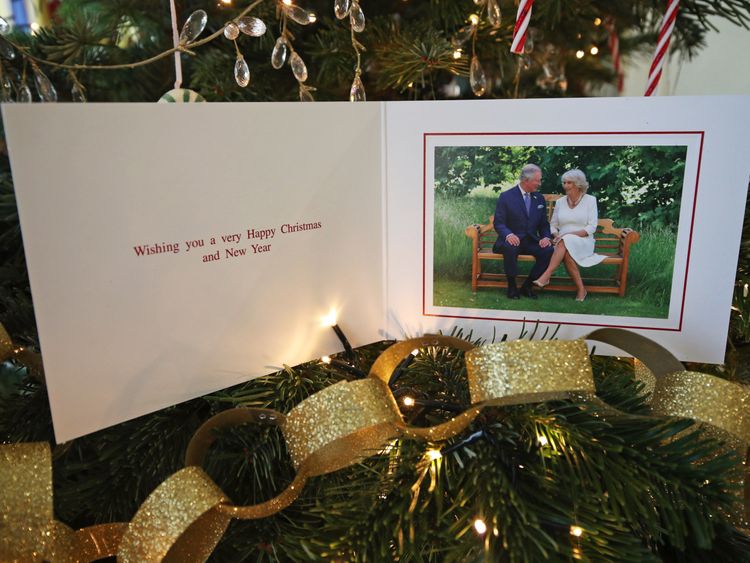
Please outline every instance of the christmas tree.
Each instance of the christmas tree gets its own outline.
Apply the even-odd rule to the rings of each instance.
[[[718,437],[688,420],[655,414],[630,360],[593,357],[597,403],[574,399],[487,408],[458,436],[430,443],[400,437],[355,465],[309,480],[300,497],[284,510],[262,520],[234,520],[211,557],[213,561],[266,561],[539,561],[543,560],[750,561],[750,537],[736,507],[743,460]],[[518,4],[502,0],[449,1],[433,0],[250,2],[208,4],[195,1],[176,2],[177,29],[192,18],[179,45],[183,85],[210,101],[368,100],[580,96],[617,89],[619,65],[612,56],[613,43],[623,58],[654,51],[667,2],[540,1],[534,4],[521,54],[512,53]],[[237,406],[289,412],[307,398],[341,381],[360,381],[391,342],[381,342],[339,356],[294,367],[54,447],[53,464],[55,516],[72,527],[130,520],[150,493],[184,465],[185,452],[195,431],[211,416]],[[14,28],[0,39],[0,92],[4,100],[156,101],[174,84],[173,29],[168,2],[65,0],[34,35]],[[0,175],[0,318],[18,351],[0,366],[0,436],[4,443],[54,442],[37,336],[7,154]],[[295,471],[279,427],[263,423],[219,429],[205,463],[206,472],[236,504],[255,504],[272,498],[294,479]],[[471,407],[464,352],[432,345],[399,366],[389,386],[407,423],[426,427],[443,422]],[[750,337],[750,223],[745,221],[726,364],[690,367],[739,383],[750,384],[744,356]],[[688,58],[704,48],[709,16],[719,16],[746,27],[750,19],[750,2],[743,0],[696,1],[681,4],[670,43],[673,52]],[[534,330],[510,337],[550,339]],[[471,334],[453,334],[471,343]]]

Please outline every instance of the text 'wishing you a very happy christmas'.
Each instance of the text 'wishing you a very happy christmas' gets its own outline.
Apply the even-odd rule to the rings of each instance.
[[[178,240],[146,243],[132,246],[136,257],[143,258],[161,255],[192,254],[197,257],[204,263],[208,263],[249,256],[261,255],[272,251],[277,239],[286,235],[303,233],[323,228],[322,221],[303,222],[287,223],[271,227],[249,227],[238,231],[226,233],[218,233],[214,235],[200,238],[182,238]]]

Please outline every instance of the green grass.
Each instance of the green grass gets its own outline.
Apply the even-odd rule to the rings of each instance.
[[[574,302],[574,292],[543,292],[538,300],[509,300],[502,289],[480,288],[475,295],[470,287],[471,259],[471,241],[463,231],[472,223],[486,223],[493,212],[497,195],[482,192],[459,198],[448,198],[436,196],[434,232],[434,288],[433,305],[445,307],[518,310],[660,318],[666,318],[668,314],[676,240],[675,234],[667,229],[647,228],[640,232],[641,240],[631,247],[626,295],[622,298],[606,294],[590,294],[584,303]],[[614,266],[598,265],[591,268],[581,268],[585,282],[586,277],[610,277],[614,272]],[[502,262],[483,263],[483,271],[502,273]],[[531,263],[519,263],[519,268],[523,274],[531,268]],[[562,266],[556,274],[565,275]]]

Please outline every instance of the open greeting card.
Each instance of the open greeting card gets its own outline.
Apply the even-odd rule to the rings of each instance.
[[[577,338],[599,327],[621,327],[643,333],[686,361],[720,362],[723,358],[747,186],[750,179],[749,97],[338,104],[5,105],[3,113],[56,436],[61,442],[292,365],[339,351],[340,343],[322,320],[333,312],[353,345],[462,327],[478,338],[515,337],[536,323],[563,338]],[[505,259],[492,251],[499,198],[517,187],[521,170],[529,162],[538,165],[542,175],[532,199],[541,222],[549,222],[564,172],[577,168],[585,175],[595,216],[594,251],[606,257],[579,270],[590,293],[581,303],[564,262],[536,298],[511,299],[505,288]],[[519,284],[535,262],[519,259]]]

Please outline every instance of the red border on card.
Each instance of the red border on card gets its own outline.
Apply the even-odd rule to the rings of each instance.
[[[521,322],[538,322],[544,324],[586,326],[678,332],[682,330],[692,244],[692,238],[697,206],[698,191],[701,169],[705,131],[613,131],[603,132],[487,132],[473,133],[469,132],[423,133],[423,228],[422,271],[423,275],[422,284],[422,315],[430,317],[453,318],[479,320]],[[523,135],[527,136],[544,135],[665,135],[669,134],[690,135],[700,135],[700,141],[693,205],[690,222],[689,235],[682,299],[678,327],[672,328],[645,327],[633,325],[613,325],[597,323],[568,322],[560,321],[546,321],[542,319],[519,319],[426,313],[426,193],[427,187],[426,182],[427,138],[431,136],[506,136]]]

